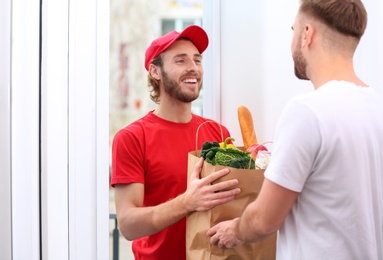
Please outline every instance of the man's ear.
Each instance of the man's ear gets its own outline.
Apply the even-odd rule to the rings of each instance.
[[[160,80],[161,77],[159,76],[161,75],[160,70],[158,67],[152,64],[150,64],[149,67],[149,72],[152,77],[157,80]]]
[[[304,31],[301,38],[301,45],[302,47],[306,46],[306,47],[310,46],[313,40],[314,33],[315,29],[312,24],[306,24],[304,30]]]

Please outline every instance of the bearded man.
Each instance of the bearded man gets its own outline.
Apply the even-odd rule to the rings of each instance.
[[[294,34],[291,45],[295,74],[299,79],[311,81],[315,90],[293,98],[284,109],[276,129],[271,160],[265,172],[265,178],[262,189],[256,200],[248,205],[241,217],[217,224],[207,232],[213,245],[230,248],[249,242],[261,240],[277,231],[277,259],[289,260],[358,259],[383,259],[383,121],[383,101],[374,89],[356,75],[353,65],[353,56],[366,27],[367,21],[367,14],[362,2],[358,0],[302,0],[293,27]]]
[[[204,211],[231,200],[240,192],[238,188],[230,189],[239,182],[232,180],[211,185],[213,181],[229,173],[229,169],[224,169],[201,179],[199,177],[203,162],[202,158],[196,165],[189,182],[187,181],[188,153],[201,148],[203,142],[222,141],[231,135],[224,126],[191,112],[192,101],[197,99],[201,90],[203,77],[202,54],[208,46],[208,36],[200,26],[192,25],[180,33],[173,31],[153,41],[146,51],[145,62],[150,90],[150,98],[158,104],[157,108],[117,132],[114,138],[112,148],[112,171],[111,184],[114,189],[117,220],[122,234],[127,240],[133,240],[132,248],[135,259],[182,260],[186,259],[186,215],[194,211]]]

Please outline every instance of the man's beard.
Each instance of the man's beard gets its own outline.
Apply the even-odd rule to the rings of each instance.
[[[296,48],[295,49],[293,53],[294,69],[295,74],[298,79],[305,80],[309,80],[306,73],[307,65],[307,63],[305,59],[302,54],[301,50],[299,48],[300,38],[297,42]]]
[[[179,101],[187,103],[191,102],[197,99],[199,95],[199,91],[200,91],[202,87],[202,82],[200,85],[197,93],[187,93],[187,91],[183,91],[183,89],[179,86],[178,82],[174,80],[169,78],[168,74],[164,71],[162,69],[161,73],[165,92],[170,96],[177,99]]]

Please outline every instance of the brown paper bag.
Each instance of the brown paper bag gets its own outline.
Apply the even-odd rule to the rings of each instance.
[[[247,205],[257,197],[261,188],[264,178],[264,170],[254,170],[238,169],[230,168],[232,172],[216,181],[222,181],[230,179],[238,179],[240,184],[236,185],[241,189],[241,193],[234,200],[221,205],[217,206],[210,210],[205,212],[193,212],[187,216],[186,242],[187,260],[203,260],[207,259],[214,260],[220,260],[224,259],[231,260],[274,260],[276,257],[276,233],[262,241],[254,243],[246,243],[233,249],[224,249],[211,245],[209,239],[206,235],[207,230],[216,224],[222,221],[232,219],[240,216]],[[188,171],[189,177],[199,157],[199,151],[194,151],[189,153],[188,158]],[[201,178],[225,167],[218,165],[214,166],[204,161],[204,165],[201,174]]]

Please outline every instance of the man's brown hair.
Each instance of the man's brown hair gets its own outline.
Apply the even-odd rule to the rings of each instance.
[[[159,103],[160,99],[160,85],[159,80],[156,79],[151,76],[150,71],[148,74],[148,85],[150,93],[150,96],[151,100],[157,104]],[[158,66],[161,70],[163,69],[162,52],[161,54],[154,58],[151,63],[154,65]]]
[[[299,11],[307,15],[324,23],[328,26],[345,35],[354,37],[360,40],[364,33],[367,25],[367,13],[363,4],[360,0],[301,0],[301,5]]]

